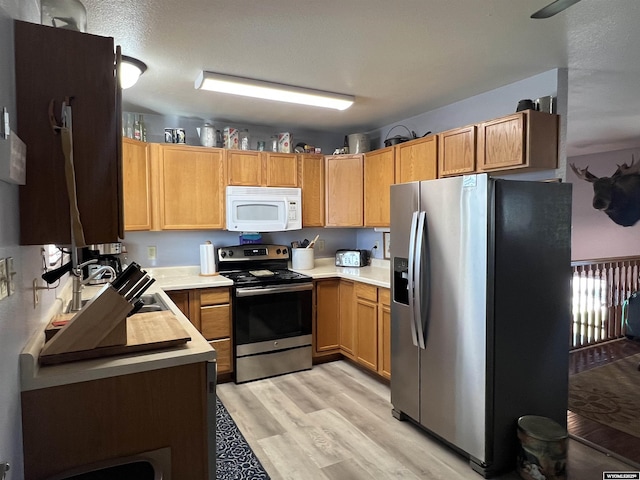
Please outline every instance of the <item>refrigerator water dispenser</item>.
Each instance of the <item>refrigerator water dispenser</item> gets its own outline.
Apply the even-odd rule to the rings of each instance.
[[[409,269],[409,264],[408,259],[399,257],[394,257],[393,262],[393,298],[394,302],[401,303],[405,305],[409,305],[408,287]]]

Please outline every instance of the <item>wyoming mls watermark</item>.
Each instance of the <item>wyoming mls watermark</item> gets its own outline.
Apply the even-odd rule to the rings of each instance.
[[[603,472],[603,480],[640,480],[640,472]]]

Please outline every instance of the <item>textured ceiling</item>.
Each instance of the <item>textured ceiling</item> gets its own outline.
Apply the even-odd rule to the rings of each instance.
[[[305,0],[182,0],[82,0],[88,12],[88,32],[114,37],[124,54],[143,60],[149,68],[136,85],[122,94],[126,110],[262,125],[274,125],[343,133],[371,130],[555,68],[569,67],[569,85],[567,151],[570,156],[640,146],[640,0],[583,0],[549,20],[531,20],[530,15],[551,0]],[[234,97],[194,90],[194,81],[200,69],[355,95],[358,99],[352,108],[341,112]]]

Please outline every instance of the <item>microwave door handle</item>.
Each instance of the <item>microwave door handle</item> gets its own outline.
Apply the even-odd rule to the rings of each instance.
[[[418,339],[418,334],[416,326],[415,309],[415,294],[414,296],[415,268],[416,238],[418,225],[419,211],[414,211],[412,217],[410,231],[408,267],[408,296],[411,333],[413,345],[417,347],[419,346]]]

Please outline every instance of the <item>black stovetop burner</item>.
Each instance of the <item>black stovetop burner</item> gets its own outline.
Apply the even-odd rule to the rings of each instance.
[[[313,281],[311,277],[288,269],[288,265],[290,252],[289,247],[283,245],[261,244],[222,247],[217,250],[218,271],[222,275],[232,280],[235,287],[300,283]]]
[[[220,274],[232,280],[235,286],[269,285],[278,284],[284,284],[308,282],[312,281],[312,278],[306,275],[291,271],[287,269],[256,269],[254,270],[245,270],[222,272]]]

